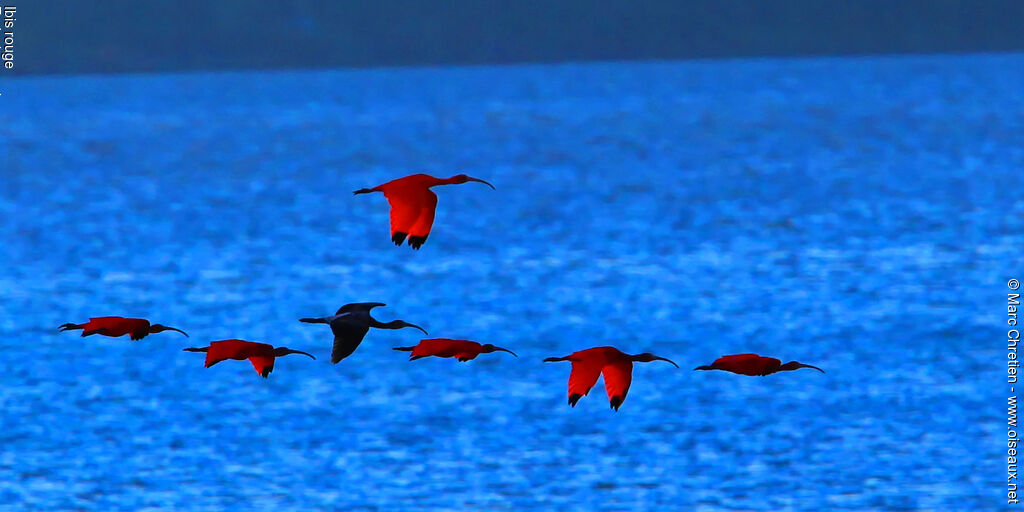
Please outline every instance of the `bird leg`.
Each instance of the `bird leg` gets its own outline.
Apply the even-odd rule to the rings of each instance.
[[[549,357],[545,359],[544,358],[544,362],[550,362],[571,361],[571,356],[567,356],[563,357]]]

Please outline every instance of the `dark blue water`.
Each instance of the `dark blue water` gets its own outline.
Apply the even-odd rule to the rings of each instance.
[[[0,90],[0,503],[15,510],[691,510],[992,510],[1004,503],[1005,281],[1021,270],[1024,218],[1020,184],[1024,155],[1024,55],[537,66],[325,72],[244,73],[5,79]],[[410,363],[391,347],[416,343],[417,330],[373,331],[353,356],[332,367],[328,328],[296,322],[356,301],[387,302],[376,316],[421,324],[434,336],[472,339],[510,348],[522,357],[491,353],[467,364],[432,358]],[[493,182],[497,191],[474,183],[441,188],[435,229],[421,252],[390,245],[385,198],[350,193],[419,171],[445,176],[464,172]],[[565,402],[568,365],[540,361],[601,344],[668,357],[682,365],[636,364],[631,392],[619,413],[610,410],[601,384],[573,410]],[[286,357],[265,381],[244,361],[202,368],[202,356],[180,350],[231,336],[307,350],[319,358]],[[140,316],[187,330],[192,339],[165,332],[137,342],[56,332],[57,325],[103,315]],[[754,378],[690,369],[736,352],[757,352],[825,368]]]

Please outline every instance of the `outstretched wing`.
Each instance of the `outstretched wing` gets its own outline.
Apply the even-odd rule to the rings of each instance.
[[[434,220],[436,207],[438,198],[432,191],[425,189],[418,206],[418,213],[416,219],[407,232],[410,237],[419,237],[425,239],[429,234]]]
[[[366,302],[364,303],[352,303],[344,305],[338,309],[335,315],[339,315],[345,313],[357,311],[368,311],[375,307],[385,306],[387,304],[375,302]]]
[[[626,398],[631,383],[632,363],[630,360],[618,360],[605,365],[602,371],[606,390],[612,408],[617,411]]]
[[[573,361],[570,375],[568,383],[569,404],[574,407],[581,397],[587,395],[595,384],[601,373],[601,367],[595,364],[586,362],[579,362]]]
[[[335,364],[352,354],[360,344],[369,329],[368,322],[359,319],[350,314],[337,318],[330,322],[331,329],[334,335],[334,338],[331,361]]]
[[[208,368],[220,362],[230,359],[243,360],[261,350],[265,350],[268,346],[272,352],[273,347],[265,344],[235,339],[212,341],[207,349],[205,365]]]
[[[403,187],[384,191],[390,206],[390,221],[391,233],[394,238],[396,233],[408,234],[421,215],[421,211],[430,201],[431,195],[436,206],[436,195],[428,189],[419,187]],[[395,243],[400,244],[401,240]]]
[[[105,336],[118,337],[127,334],[131,334],[131,339],[136,340],[148,334],[148,321],[138,319],[134,319],[119,317],[92,317],[85,326],[81,335],[83,337],[95,334],[100,334]],[[138,338],[135,337],[135,333],[141,329],[144,333]]]
[[[258,374],[265,378],[267,378],[274,368],[275,358],[274,356],[253,356],[248,358],[251,363]]]
[[[761,358],[758,354],[752,353],[744,353],[740,354],[727,355],[717,358],[713,363],[713,365],[719,365],[724,366],[732,364],[749,364],[750,361],[755,361]]]
[[[715,360],[712,366],[728,371],[739,374],[751,376],[762,376],[777,368],[781,365],[781,361],[775,358],[759,356],[759,354],[749,353],[731,355],[723,356]]]
[[[106,316],[104,317],[93,317],[89,318],[89,324],[95,324],[96,327],[104,327],[117,324],[126,319],[127,318],[112,316]]]

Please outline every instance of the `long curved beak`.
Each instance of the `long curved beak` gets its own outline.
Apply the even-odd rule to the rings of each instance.
[[[417,325],[406,322],[407,326],[416,328],[422,331],[425,335],[429,335],[423,328]]]
[[[181,330],[176,328],[170,327],[166,327],[166,330],[170,330],[178,332],[186,336],[187,337],[189,337],[188,334]]]
[[[467,177],[468,182],[469,181],[473,181],[483,183],[487,185],[493,189],[493,190],[497,190],[496,189],[493,185],[486,181],[481,179],[471,177]]]
[[[824,370],[821,369],[815,366],[804,364],[801,363],[801,368],[809,368],[817,370],[823,373],[825,373]]]
[[[710,366],[706,365],[702,365],[695,368],[694,367],[694,371],[699,370],[713,370],[714,368]]]
[[[666,358],[655,356],[654,355],[654,359],[657,360],[662,360],[668,362],[672,364],[677,368],[679,368],[679,366],[674,362]]]
[[[510,350],[503,348],[499,347],[495,347],[495,350],[498,351],[504,351],[509,353],[518,358],[518,357],[515,353]]]
[[[316,358],[312,355],[308,353],[301,351],[296,350],[292,350],[292,351],[288,353],[293,354],[300,354],[305,355],[315,360]]]

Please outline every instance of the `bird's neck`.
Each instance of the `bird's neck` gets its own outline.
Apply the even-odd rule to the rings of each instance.
[[[640,355],[629,355],[628,358],[631,362],[651,362],[652,360],[653,359],[646,358]]]
[[[447,178],[439,178],[428,175],[425,183],[428,188],[430,187],[443,185],[458,184],[455,176]]]
[[[386,329],[400,329],[405,325],[399,320],[395,320],[390,322],[384,323],[378,321],[374,318],[370,317],[369,325],[372,327]]]

